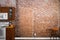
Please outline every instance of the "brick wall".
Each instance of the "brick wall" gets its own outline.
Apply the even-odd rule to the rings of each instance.
[[[46,30],[50,28],[57,27],[58,27],[58,18],[57,17],[59,16],[57,16],[59,13],[59,1],[57,0],[18,0],[18,16],[20,16],[16,19],[20,20],[18,22],[18,36],[22,36],[20,37],[24,36],[23,37],[27,36],[25,37],[29,36],[33,36],[34,33],[35,35],[36,36],[49,36],[50,35]]]
[[[0,1],[1,6],[10,6],[18,8],[16,10],[16,15],[15,24],[16,28],[15,26],[16,34],[15,32],[16,36],[26,37],[24,36],[28,37],[29,36],[30,37],[34,35],[35,33],[35,36],[48,36],[51,35],[47,32],[49,31],[46,31],[47,29],[55,27],[58,27],[58,20],[59,22],[60,23],[59,19],[60,20],[58,17],[60,16],[58,16],[59,14],[59,3],[60,5],[59,0],[17,0],[18,1],[16,6],[16,0],[1,0]]]
[[[7,6],[8,7],[16,7],[16,0],[0,0],[0,5],[3,7]]]

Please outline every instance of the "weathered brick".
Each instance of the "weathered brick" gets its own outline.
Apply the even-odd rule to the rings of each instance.
[[[48,33],[48,31],[45,30],[49,29],[49,28],[58,27],[58,21],[59,21],[59,26],[60,26],[60,21],[59,21],[60,20],[60,18],[59,18],[60,16],[59,16],[60,13],[59,13],[59,8],[60,6],[59,6],[60,3],[59,2],[60,0],[17,0],[18,2],[17,2],[17,5],[16,5],[16,0],[0,0],[0,4],[1,4],[1,6],[12,6],[12,7],[16,7],[18,9],[16,10],[16,19],[15,19],[15,25],[16,27],[15,26],[16,36],[21,36],[21,37],[24,37],[25,36],[27,37],[27,36],[33,36],[34,33],[36,33],[36,36],[39,36],[40,37],[40,36],[49,36],[50,34]],[[16,6],[17,6],[17,7]]]
[[[36,36],[49,36],[49,34],[46,30],[49,28],[52,28],[56,26],[57,28],[58,26],[57,27],[58,23],[58,19],[57,16],[58,18],[57,14],[59,14],[59,1],[57,0],[18,0],[18,7],[19,13],[18,11],[19,18],[18,16],[19,22],[19,32],[20,36],[33,36],[34,31],[36,34]]]

